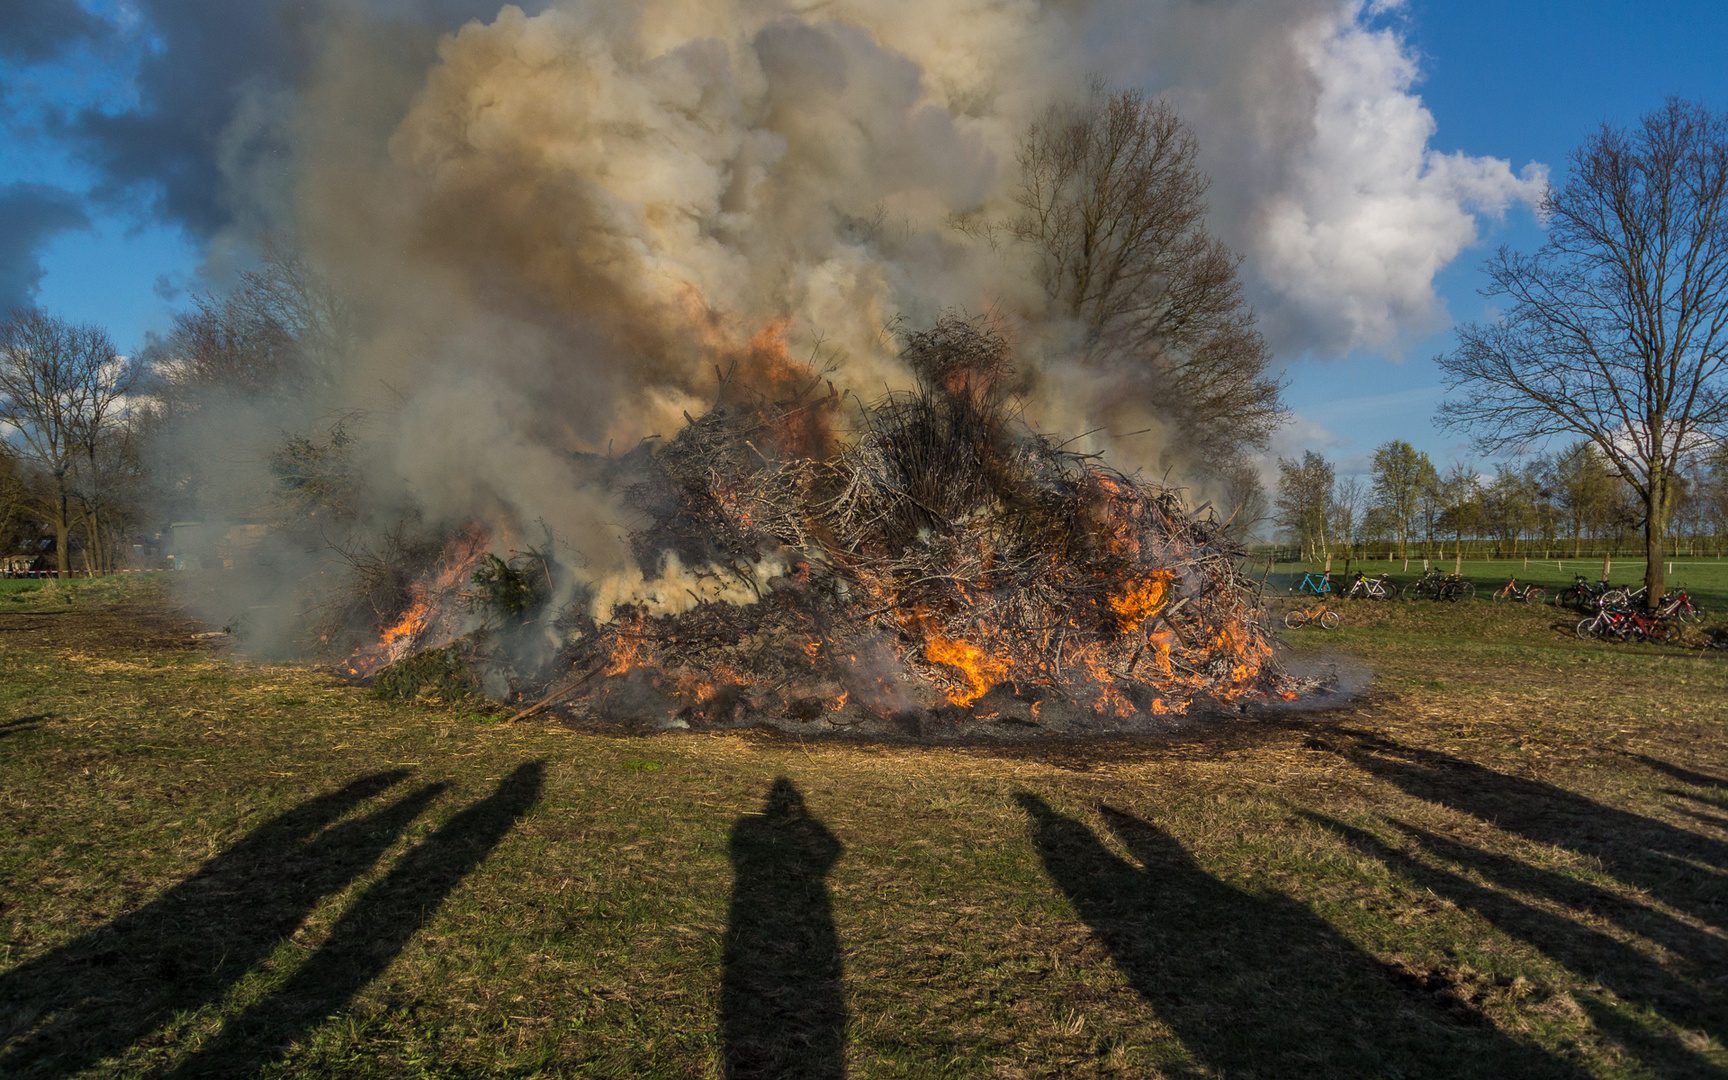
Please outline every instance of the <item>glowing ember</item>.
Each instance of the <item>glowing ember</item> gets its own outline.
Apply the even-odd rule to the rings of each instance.
[[[555,670],[588,673],[595,714],[625,720],[650,709],[674,726],[748,723],[920,726],[990,721],[1049,730],[1124,730],[1216,703],[1266,700],[1289,689],[1260,621],[1260,597],[1223,522],[1187,511],[1177,490],[1119,472],[1025,426],[1005,386],[1007,345],[974,325],[949,322],[911,340],[906,356],[920,387],[861,404],[862,419],[844,440],[833,437],[837,398],[817,373],[789,356],[784,321],[748,336],[716,330],[721,384],[716,405],[672,438],[606,463],[603,477],[641,524],[630,532],[636,585],[608,586],[546,627],[567,633]],[[465,568],[416,583],[410,603],[381,632],[372,660],[439,639],[449,582],[464,580]],[[458,568],[474,551],[449,553],[444,563]]]

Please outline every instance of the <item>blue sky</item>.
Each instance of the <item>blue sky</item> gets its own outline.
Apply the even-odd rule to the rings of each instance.
[[[1413,90],[1435,121],[1429,149],[1505,159],[1514,173],[1533,161],[1563,177],[1568,150],[1601,121],[1627,124],[1671,94],[1700,99],[1715,108],[1728,107],[1728,76],[1719,51],[1728,38],[1728,3],[1485,2],[1481,0],[1407,0],[1363,19],[1393,28],[1421,72]],[[39,215],[41,230],[28,236],[41,273],[34,300],[51,311],[108,326],[122,350],[136,349],[149,331],[162,331],[197,279],[204,254],[201,239],[152,199],[149,184],[124,196],[83,198],[89,191],[116,193],[115,175],[148,176],[147,164],[80,159],[71,140],[53,134],[82,108],[117,114],[138,102],[137,64],[162,42],[116,49],[91,30],[54,64],[31,63],[31,18],[15,14],[0,13],[0,86],[11,121],[0,144],[0,196],[11,196],[18,213]],[[1298,423],[1280,437],[1275,452],[1318,449],[1339,463],[1341,472],[1361,471],[1375,446],[1393,437],[1411,441],[1444,464],[1456,458],[1475,460],[1460,437],[1436,431],[1430,421],[1441,383],[1430,358],[1451,346],[1445,330],[1405,340],[1397,351],[1359,348],[1342,356],[1319,351],[1281,354]],[[1434,277],[1435,290],[1454,321],[1482,318],[1480,261],[1498,243],[1531,249],[1541,243],[1541,232],[1526,206],[1512,205],[1500,220],[1482,217],[1478,246],[1464,250]],[[39,20],[80,18],[70,0],[33,0]],[[134,18],[132,5],[92,2],[84,7],[123,21]],[[83,227],[48,229],[49,214],[84,215]],[[0,237],[0,255],[29,270],[28,254],[7,249]],[[241,15],[227,16],[237,35],[258,32]],[[58,188],[78,196],[76,209],[53,202]],[[1276,7],[1279,0],[1242,0]],[[190,10],[201,4],[160,4]]]

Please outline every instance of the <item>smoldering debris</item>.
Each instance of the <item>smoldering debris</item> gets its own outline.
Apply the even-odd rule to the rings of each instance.
[[[1214,514],[1187,512],[1178,491],[1119,472],[1022,422],[1008,343],[981,322],[949,317],[908,339],[902,358],[915,375],[916,387],[867,402],[839,395],[812,371],[764,386],[723,379],[717,402],[670,439],[591,464],[639,519],[629,536],[637,568],[624,578],[589,582],[568,605],[525,618],[559,642],[547,663],[526,665],[502,634],[464,653],[484,672],[474,679],[515,702],[534,703],[594,722],[714,729],[767,723],[791,731],[946,737],[1161,730],[1190,715],[1294,696],[1261,623],[1257,587],[1239,569],[1242,554]],[[473,572],[475,548],[455,542],[408,612],[383,626],[378,640],[398,662],[450,642],[442,607],[461,603],[457,578]],[[848,438],[832,433],[842,419],[851,424]]]

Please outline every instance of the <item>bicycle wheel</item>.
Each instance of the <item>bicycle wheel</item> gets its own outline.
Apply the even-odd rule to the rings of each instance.
[[[1598,600],[1598,606],[1611,606],[1619,607],[1629,605],[1630,593],[1624,589],[1611,589],[1604,592]]]
[[[1453,598],[1454,602],[1463,601],[1471,601],[1475,598],[1476,588],[1473,582],[1465,581],[1457,586]]]
[[[1596,617],[1590,617],[1581,620],[1577,625],[1576,632],[1578,637],[1585,640],[1594,640],[1600,638],[1600,629]]]
[[[1653,625],[1644,630],[1644,635],[1650,640],[1661,643],[1672,642],[1677,636],[1677,630],[1675,626],[1665,620],[1657,620]]]
[[[1333,611],[1325,611],[1320,618],[1320,622],[1323,628],[1328,630],[1335,629],[1339,626],[1341,620],[1339,614]]]
[[[1305,613],[1301,611],[1293,611],[1286,613],[1284,619],[1285,626],[1290,629],[1295,629],[1300,627],[1306,623],[1307,619]]]
[[[1544,602],[1545,595],[1544,590],[1538,587],[1530,590],[1526,594],[1524,599],[1526,604],[1533,603],[1539,604]]]
[[[1420,597],[1420,590],[1419,583],[1412,582],[1405,585],[1402,589],[1400,594],[1402,599],[1407,602],[1412,602],[1416,600]]]

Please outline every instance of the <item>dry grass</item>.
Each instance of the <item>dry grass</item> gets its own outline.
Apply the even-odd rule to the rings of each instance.
[[[1719,1076],[1728,1071],[1725,995],[1728,851],[1723,658],[1647,647],[1593,647],[1563,636],[1542,613],[1401,607],[1347,611],[1343,630],[1292,635],[1305,653],[1357,653],[1373,660],[1376,680],[1359,703],[1332,712],[1220,723],[1173,739],[938,748],[743,735],[618,737],[538,725],[503,726],[486,713],[379,703],[334,678],[300,668],[237,663],[205,650],[137,584],[71,596],[38,591],[0,615],[0,1075],[689,1076],[862,1076]],[[803,804],[764,801],[784,776]]]

